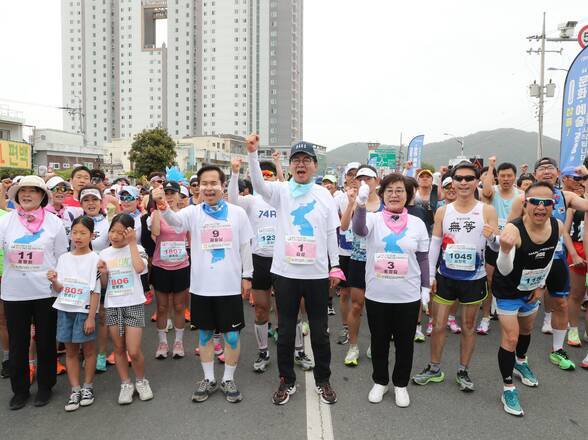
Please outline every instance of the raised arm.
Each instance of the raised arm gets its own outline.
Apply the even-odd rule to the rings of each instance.
[[[257,149],[258,151],[259,136],[255,134],[252,134],[247,137],[246,142],[248,156],[249,170],[252,184],[254,191],[262,196],[266,201],[266,202],[272,199],[273,191],[272,185],[271,185],[264,181],[258,158]]]
[[[272,154],[272,158],[274,162],[276,169],[276,176],[278,181],[283,182],[285,181],[285,177],[283,171],[280,158],[281,156],[280,152],[276,151],[275,150]]]
[[[483,185],[483,189],[482,194],[485,200],[490,201],[494,198],[494,171],[496,164],[496,156],[491,156],[488,161],[488,170],[485,177],[482,180]]]

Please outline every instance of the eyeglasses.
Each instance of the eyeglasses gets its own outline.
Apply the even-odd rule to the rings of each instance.
[[[577,182],[584,181],[588,180],[588,175],[584,176],[570,176],[573,180]]]
[[[54,187],[50,190],[53,192],[60,192],[64,193],[68,191],[68,188],[62,185],[59,185]]]
[[[535,171],[556,171],[556,167],[552,165],[545,165],[537,167]]]
[[[313,160],[309,157],[307,156],[303,158],[297,158],[291,159],[290,163],[296,165],[302,164],[307,165],[309,165],[312,161]]]
[[[454,181],[461,182],[465,180],[467,182],[471,182],[475,180],[476,180],[476,176],[468,175],[466,176],[454,176],[453,179]]]
[[[131,202],[136,200],[135,197],[129,194],[127,194],[119,196],[120,201],[125,202]]]
[[[543,205],[545,207],[549,207],[554,205],[556,200],[547,198],[531,197],[527,199],[528,202],[535,206]]]
[[[401,188],[395,189],[390,188],[385,190],[385,194],[391,195],[389,194],[400,195],[404,195],[406,192],[406,190]]]

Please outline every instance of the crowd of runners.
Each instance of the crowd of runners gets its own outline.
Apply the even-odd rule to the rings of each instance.
[[[1,376],[10,379],[13,393],[9,405],[14,411],[26,406],[32,382],[38,383],[33,405],[41,407],[50,402],[57,375],[66,373],[72,389],[64,410],[72,411],[95,402],[94,377],[114,364],[121,381],[118,404],[154,398],[143,357],[183,359],[186,324],[198,331],[196,351],[203,371],[190,398],[201,403],[220,388],[229,403],[243,400],[235,375],[241,351],[241,331],[245,325],[244,307],[254,306],[254,331],[258,355],[250,369],[263,374],[273,360],[278,364],[279,382],[271,397],[276,406],[286,404],[297,389],[295,366],[312,372],[321,401],[333,405],[338,397],[331,383],[331,338],[349,347],[342,362],[349,367],[358,366],[363,354],[371,360],[373,387],[365,394],[370,403],[380,403],[392,384],[395,405],[409,407],[408,382],[423,386],[446,379],[442,358],[447,332],[460,334],[460,354],[455,379],[461,391],[474,392],[476,372],[469,370],[478,335],[501,331],[500,347],[495,347],[503,389],[498,395],[507,414],[524,415],[514,377],[530,388],[540,384],[530,365],[548,361],[561,370],[588,369],[588,357],[565,349],[586,344],[586,262],[584,222],[588,206],[586,165],[560,170],[554,158],[538,159],[532,170],[492,158],[482,170],[467,160],[434,171],[405,166],[403,172],[380,176],[373,166],[350,162],[340,175],[317,176],[318,164],[314,145],[302,141],[291,147],[288,171],[281,168],[279,154],[271,161],[258,161],[258,135],[247,137],[248,175],[244,176],[240,159],[232,160],[230,177],[215,165],[205,165],[189,179],[154,171],[143,186],[123,177],[110,182],[102,170],[75,167],[68,182],[58,176],[1,176],[0,195],[1,290],[0,315],[0,342],[3,352]],[[542,358],[526,358],[539,309],[543,315],[541,332],[553,335],[552,349]],[[413,347],[429,337],[430,361],[413,373]],[[159,339],[155,348],[142,343],[143,330],[151,317]],[[364,316],[372,339],[368,347],[359,347],[357,336]],[[336,314],[332,301],[339,300],[340,326],[329,326],[328,316]],[[313,360],[306,354],[303,337],[309,333]],[[225,365],[221,376],[215,375],[215,358]],[[157,302],[154,314],[146,317],[145,305]],[[389,370],[390,345],[394,346],[392,374]],[[276,353],[269,352],[271,339],[276,341]],[[65,366],[57,355],[65,353]]]

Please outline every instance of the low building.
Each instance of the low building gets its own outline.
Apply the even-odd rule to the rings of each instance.
[[[35,129],[32,136],[33,152],[33,163],[36,171],[41,167],[46,167],[53,170],[61,170],[73,168],[78,165],[84,165],[90,169],[97,168],[101,168],[103,163],[103,149],[100,147],[85,145],[83,134],[73,133],[55,129]]]
[[[24,116],[22,112],[11,110],[8,106],[2,105],[0,108],[0,140],[10,140],[22,142],[24,140],[23,129],[25,122]]]

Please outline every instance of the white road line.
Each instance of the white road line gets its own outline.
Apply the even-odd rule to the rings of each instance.
[[[334,440],[332,421],[331,416],[330,405],[322,403],[319,396],[315,390],[316,385],[312,371],[307,371],[305,375],[306,401],[307,437],[308,440]],[[304,337],[305,345],[305,349],[308,356],[314,361],[314,358],[311,347],[310,336],[308,335]]]

